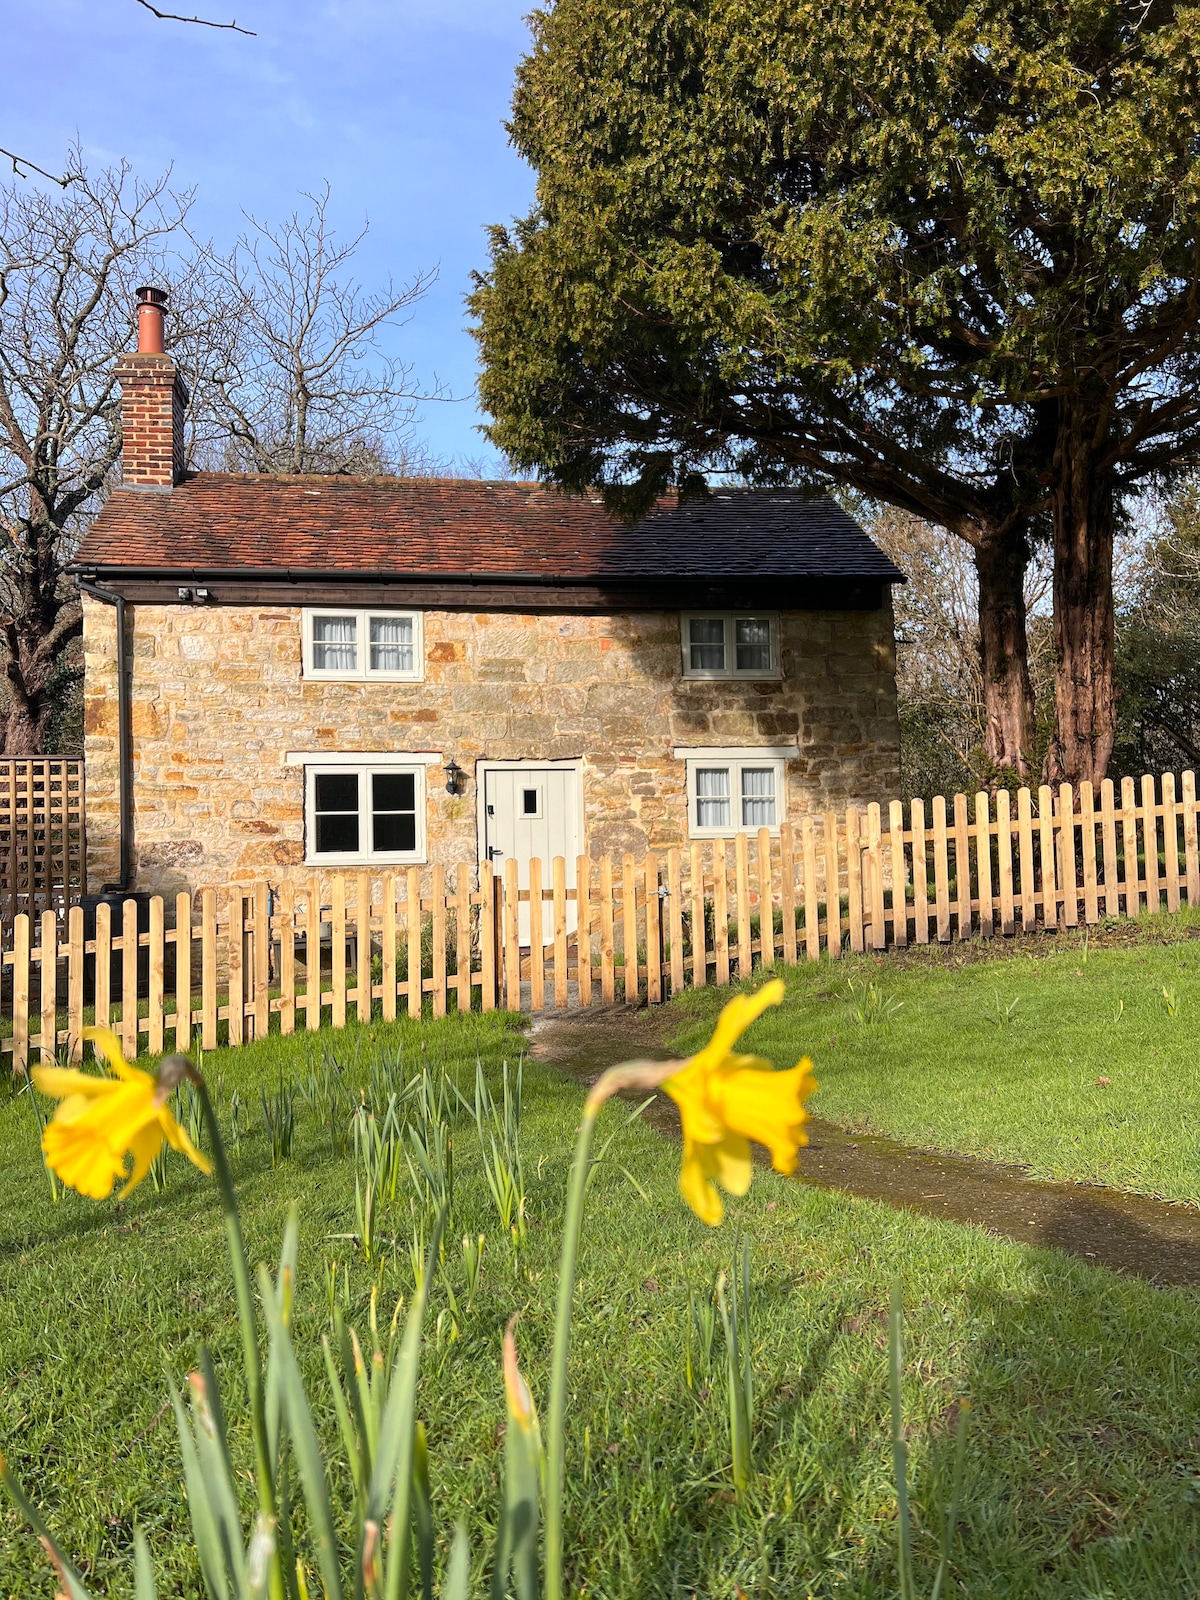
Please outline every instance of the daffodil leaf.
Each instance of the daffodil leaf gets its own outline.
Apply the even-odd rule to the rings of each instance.
[[[294,1449],[310,1523],[315,1538],[317,1557],[328,1600],[339,1600],[341,1593],[341,1575],[324,1459],[288,1329],[283,1319],[280,1305],[265,1268],[260,1268],[260,1291],[268,1322],[272,1363],[277,1367],[282,1418]]]
[[[135,1600],[157,1600],[157,1590],[147,1541],[140,1527],[134,1529],[135,1553]]]

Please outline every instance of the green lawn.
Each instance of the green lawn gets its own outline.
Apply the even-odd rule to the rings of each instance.
[[[955,1545],[953,1591],[979,1597],[1148,1597],[1193,1592],[1200,1577],[1200,1459],[1196,1455],[1200,1305],[1190,1292],[1165,1292],[965,1229],[802,1187],[763,1171],[722,1231],[710,1232],[682,1208],[675,1189],[679,1147],[638,1122],[622,1128],[595,1177],[584,1244],[574,1357],[568,1537],[573,1593],[606,1596],[885,1596],[896,1593],[883,1315],[893,1277],[903,1278],[908,1303],[906,1395],[922,1574],[931,1574],[950,1454],[949,1423],[961,1398],[974,1404],[963,1526]],[[124,1207],[49,1197],[26,1103],[0,1103],[0,1443],[97,1590],[122,1595],[134,1523],[148,1531],[165,1594],[197,1594],[171,1417],[162,1415],[164,1358],[181,1375],[203,1340],[223,1372],[236,1371],[236,1334],[217,1198],[208,1182],[173,1157],[163,1193],[145,1184]],[[490,1208],[470,1121],[456,1124],[454,1234],[487,1233],[483,1286],[455,1341],[432,1338],[425,1359],[421,1410],[429,1425],[439,1524],[467,1518],[482,1586],[501,1459],[500,1333],[516,1310],[523,1361],[544,1406],[560,1205],[581,1090],[544,1067],[526,1063],[523,1136],[531,1225],[526,1274],[513,1276]],[[386,1219],[399,1245],[376,1271],[353,1257],[353,1162],[330,1155],[326,1133],[302,1107],[293,1157],[273,1169],[257,1106],[258,1089],[304,1069],[323,1043],[272,1040],[205,1060],[224,1119],[235,1088],[255,1122],[234,1157],[252,1254],[274,1256],[288,1201],[300,1206],[303,1258],[295,1322],[318,1388],[329,1262],[349,1264],[353,1316],[364,1326],[371,1285],[378,1282],[385,1314],[410,1285],[406,1192]],[[716,1371],[692,1394],[683,1381],[688,1292],[732,1260],[736,1222],[754,1242],[754,1356],[760,1396],[754,1493],[740,1504],[728,1492],[725,1404]],[[488,1016],[347,1032],[333,1046],[357,1082],[383,1043],[459,1070],[468,1086],[477,1052],[492,1075],[519,1047],[511,1018]],[[761,1022],[747,1043],[770,1052],[808,1015],[821,1017],[820,1036],[846,1033],[846,1009],[821,993],[845,974],[797,976],[791,1023]],[[0,1513],[0,1596],[53,1594],[40,1549],[6,1507]],[[920,1017],[965,977],[909,973],[889,1050]],[[856,1053],[816,1052],[832,1102],[886,1036],[878,1030]],[[1006,1000],[1025,969],[1010,961],[995,977]],[[1033,1041],[1038,1030],[1024,1016],[1003,1037]],[[1061,975],[1060,1007],[1072,969],[1045,962],[1031,972]],[[1108,972],[1094,987],[1106,1006],[1118,998]],[[876,1075],[899,1106],[898,1069]],[[243,1405],[226,1397],[246,1452]],[[1180,969],[1174,986],[1191,1000],[1195,979]],[[1138,1003],[1132,976],[1123,990],[1131,1023]],[[446,1268],[463,1294],[456,1245]],[[629,1108],[609,1107],[606,1125],[619,1127]],[[436,1288],[430,1330],[447,1301]]]
[[[1200,940],[1162,942],[1171,925],[1160,917],[1136,942],[1109,947],[1076,933],[997,947],[994,959],[978,960],[979,949],[950,946],[897,957],[862,957],[779,970],[788,983],[787,1001],[764,1018],[757,1036],[765,1053],[780,1062],[811,1054],[820,1086],[810,1105],[818,1115],[856,1131],[890,1135],[910,1144],[1018,1163],[1039,1176],[1104,1184],[1179,1201],[1200,1202]],[[719,990],[687,993],[674,1003],[681,1022],[672,1042],[682,1051],[696,1047],[723,1001]]]

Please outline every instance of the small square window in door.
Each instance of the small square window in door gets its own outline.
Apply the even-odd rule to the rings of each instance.
[[[542,817],[541,788],[532,786],[521,786],[521,802],[520,813],[523,818],[535,819]]]

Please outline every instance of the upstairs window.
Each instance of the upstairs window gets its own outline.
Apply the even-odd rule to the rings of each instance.
[[[421,862],[424,858],[424,834],[425,766],[376,768],[349,763],[327,766],[312,766],[307,769],[306,820],[306,857],[312,863]]]
[[[303,613],[304,671],[305,678],[357,681],[367,679],[419,681],[423,675],[421,612],[332,609],[309,609]]]
[[[770,678],[779,677],[778,618],[770,613],[710,612],[684,614],[682,619],[683,669],[685,677],[705,679],[738,678]]]

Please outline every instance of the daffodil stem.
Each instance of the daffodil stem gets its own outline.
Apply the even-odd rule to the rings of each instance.
[[[545,1600],[561,1600],[563,1581],[563,1503],[565,1468],[565,1421],[567,1380],[573,1300],[592,1138],[599,1107],[592,1093],[587,1102],[577,1138],[571,1172],[563,1234],[555,1322],[547,1428],[547,1463],[545,1501]]]
[[[637,1061],[614,1067],[604,1073],[587,1096],[573,1157],[563,1229],[555,1321],[546,1438],[546,1476],[544,1518],[544,1600],[561,1600],[563,1589],[563,1508],[565,1477],[565,1431],[568,1369],[573,1302],[593,1134],[598,1114],[605,1101],[624,1089],[653,1089],[679,1070],[680,1063]]]
[[[187,1074],[199,1093],[202,1110],[212,1149],[214,1171],[222,1203],[238,1308],[255,1455],[259,1507],[266,1517],[273,1519],[276,1514],[273,1468],[268,1443],[256,1313],[236,1194],[217,1117],[204,1078],[193,1066]]]

